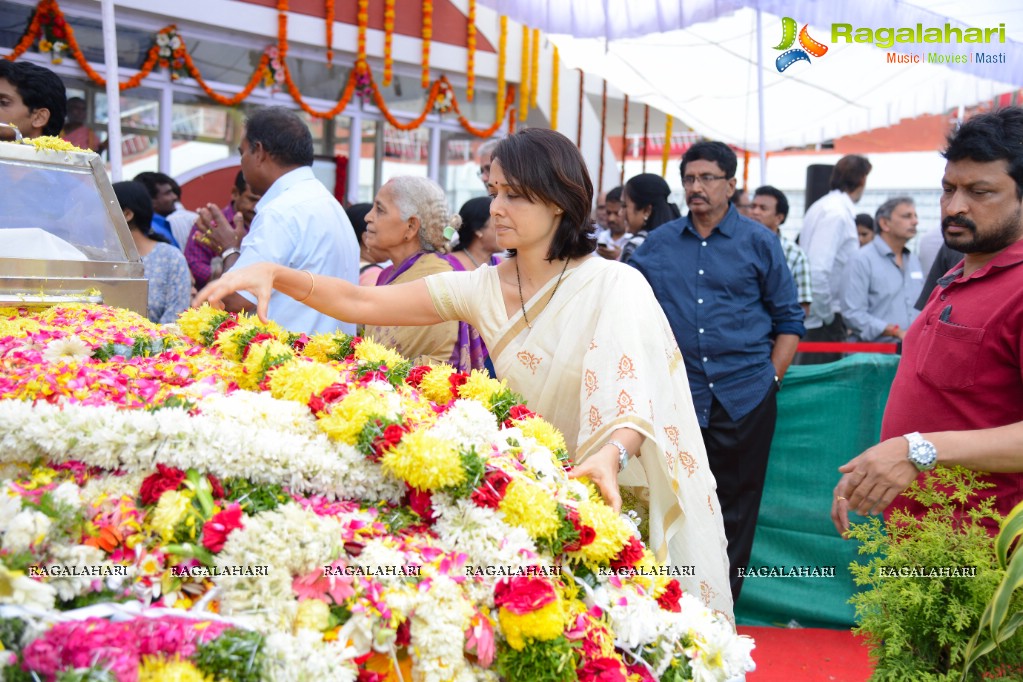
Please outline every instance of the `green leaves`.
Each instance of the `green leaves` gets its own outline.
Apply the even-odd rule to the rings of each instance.
[[[998,566],[1006,572],[985,609],[976,632],[971,639],[964,654],[965,660],[961,680],[966,682],[971,667],[981,658],[988,655],[1013,636],[1023,623],[1023,612],[1019,611],[1007,618],[1016,590],[1023,586],[1023,552],[1019,551],[1018,541],[1023,537],[1023,502],[1014,508],[1003,522],[994,545]]]

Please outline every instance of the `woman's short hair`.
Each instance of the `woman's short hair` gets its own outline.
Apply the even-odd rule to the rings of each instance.
[[[419,239],[422,250],[429,252],[446,252],[449,239],[445,234],[445,228],[450,227],[456,230],[461,226],[461,220],[458,215],[452,215],[448,208],[444,191],[438,184],[427,178],[415,176],[398,176],[391,179],[386,183],[391,189],[394,200],[402,220],[408,220],[414,216],[420,220]]]
[[[583,159],[577,147],[565,136],[552,130],[537,128],[527,128],[503,139],[495,150],[493,160],[499,161],[508,186],[531,201],[556,206],[564,211],[549,248],[547,258],[551,261],[585,256],[593,252],[597,244],[590,225],[590,210],[593,199],[593,187]]]
[[[485,227],[490,217],[490,209],[491,199],[487,197],[476,197],[465,202],[459,210],[459,216],[461,220],[461,226],[459,230],[459,239],[454,251],[467,249],[471,243],[477,239],[477,232]]]
[[[164,236],[157,233],[152,229],[152,223],[154,211],[151,198],[149,192],[144,184],[138,181],[121,181],[112,184],[113,190],[122,210],[131,210],[133,214],[130,226],[137,230],[152,240],[162,242],[169,242]]]
[[[651,206],[651,213],[645,224],[645,229],[651,230],[665,223],[680,217],[680,212],[676,205],[668,201],[671,191],[666,181],[659,175],[651,173],[644,173],[632,177],[625,185],[623,192],[640,211]]]

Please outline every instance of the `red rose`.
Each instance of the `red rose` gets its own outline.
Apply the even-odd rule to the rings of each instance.
[[[211,486],[213,498],[221,499],[225,496],[225,492],[221,483],[218,478],[211,474],[207,474],[207,478]]]
[[[308,336],[303,332],[299,337],[293,340],[291,344],[293,348],[296,352],[302,352],[310,340]]]
[[[312,395],[308,402],[308,407],[314,416],[325,410],[326,405],[325,401],[318,395]]]
[[[375,462],[380,460],[386,451],[396,446],[407,431],[404,426],[392,424],[386,427],[382,435],[375,438],[371,445],[373,452],[369,457],[370,460]],[[377,425],[381,424],[378,419]]]
[[[672,579],[660,596],[658,596],[656,600],[663,610],[677,613],[681,611],[680,602],[683,592],[681,587],[677,580]]]
[[[567,543],[564,547],[564,551],[570,552],[577,551],[583,547],[592,543],[596,538],[596,534],[595,529],[587,525],[579,523],[577,519],[571,521],[576,530],[579,534],[579,538],[575,542]]]
[[[521,404],[510,407],[508,419],[505,420],[504,425],[506,427],[512,427],[514,421],[535,417],[536,414]]]
[[[378,369],[363,374],[360,378],[360,382],[367,383],[373,381],[388,381],[386,373]]]
[[[240,326],[236,319],[228,319],[221,324],[215,331],[214,336],[215,339],[219,339],[220,335],[225,332],[231,329]]]
[[[472,501],[478,506],[494,509],[498,508],[499,504],[504,497],[508,486],[511,480],[510,476],[502,470],[498,469],[494,469],[487,473],[481,485],[471,495]]]
[[[344,543],[344,547],[345,551],[349,556],[356,557],[360,555],[364,548],[366,544],[353,541],[349,541]]]
[[[638,663],[625,667],[631,679],[634,676],[638,676],[638,682],[657,682],[657,680],[652,674],[647,666],[642,663]]]
[[[52,29],[53,37],[57,39],[63,39],[66,37],[65,30],[60,26],[55,24],[54,28]]]
[[[411,486],[408,493],[409,507],[425,521],[430,523],[434,518],[434,513],[431,502],[432,500],[430,491],[422,491]]]
[[[418,388],[425,377],[433,368],[429,366],[419,365],[411,369],[406,379],[406,383],[414,388]]]
[[[328,404],[337,402],[346,397],[348,390],[346,384],[336,383],[325,388],[320,394],[321,399]]]
[[[495,586],[495,605],[506,609],[515,615],[522,615],[533,612],[557,600],[557,594],[552,584],[543,577],[524,576],[501,579]]]
[[[467,373],[455,372],[448,377],[448,380],[451,386],[451,393],[455,398],[459,398],[459,388],[468,381],[469,376]]]
[[[406,620],[400,624],[396,632],[396,640],[395,645],[398,647],[407,647],[410,643],[411,639],[410,630],[410,620]]]
[[[627,682],[626,672],[620,658],[604,657],[591,660],[577,670],[578,682]]]
[[[231,504],[228,508],[216,514],[207,521],[203,527],[202,543],[205,548],[215,553],[221,551],[230,533],[243,526],[242,522],[243,512],[239,504]]]
[[[275,339],[276,337],[269,333],[263,332],[253,336],[246,347],[242,350],[242,359],[244,360],[247,356],[251,348],[262,342]]]
[[[152,505],[157,503],[164,492],[178,489],[186,477],[186,473],[178,469],[161,464],[157,464],[157,472],[144,479],[140,487],[140,497],[143,505]]]
[[[643,547],[641,541],[636,536],[632,536],[629,541],[623,548],[615,559],[610,562],[611,567],[615,570],[619,570],[633,567],[643,556]]]

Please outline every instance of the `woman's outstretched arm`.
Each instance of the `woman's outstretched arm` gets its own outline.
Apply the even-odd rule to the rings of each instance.
[[[223,309],[223,299],[230,294],[242,291],[249,292],[257,298],[256,313],[263,322],[267,321],[270,294],[276,290],[322,313],[346,322],[375,325],[414,326],[438,324],[443,321],[437,312],[430,296],[426,282],[422,279],[398,285],[360,287],[343,280],[265,262],[228,272],[202,289],[192,303],[197,306],[205,302]]]

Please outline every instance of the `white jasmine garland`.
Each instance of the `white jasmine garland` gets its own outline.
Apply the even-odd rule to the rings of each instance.
[[[436,576],[430,580],[428,590],[421,590],[415,602],[410,624],[411,643],[410,648],[417,673],[424,682],[445,682],[449,680],[473,679],[464,655],[465,632],[468,628],[474,609],[472,604],[468,601],[457,583],[445,576]]]
[[[31,509],[23,509],[7,518],[0,519],[3,526],[3,537],[0,543],[0,548],[11,553],[29,552],[32,546],[42,544],[50,530],[52,523],[51,519],[41,512]],[[11,505],[4,505],[3,512],[9,513]]]
[[[353,682],[357,679],[358,670],[352,659],[357,654],[353,648],[344,646],[342,642],[324,642],[320,633],[316,633],[306,630],[300,630],[295,634],[277,631],[266,637],[265,660],[265,672],[271,682],[323,682],[327,680],[339,682]]]

